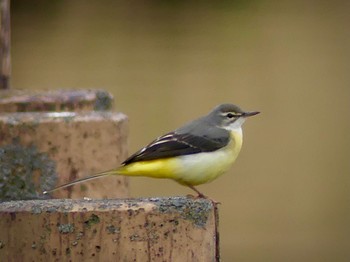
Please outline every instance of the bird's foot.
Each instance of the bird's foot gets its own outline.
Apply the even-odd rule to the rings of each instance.
[[[197,193],[199,194],[196,196],[189,194],[187,196],[188,198],[197,199],[206,199],[212,202],[214,206],[219,205],[217,204],[221,204],[221,202],[219,202],[201,193]]]

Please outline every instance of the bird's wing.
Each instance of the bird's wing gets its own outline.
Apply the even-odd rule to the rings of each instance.
[[[178,133],[175,131],[160,137],[152,142],[148,145],[137,152],[124,161],[123,164],[124,165],[139,161],[145,161],[163,158],[174,157],[182,155],[186,155],[203,152],[209,152],[214,151],[224,146],[229,142],[227,137],[219,139],[216,138],[212,139],[202,135],[200,136],[187,133]]]

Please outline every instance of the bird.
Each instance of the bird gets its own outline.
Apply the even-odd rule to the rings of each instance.
[[[117,168],[79,179],[59,186],[42,193],[46,194],[87,181],[111,175],[134,176],[141,176],[153,178],[164,178],[171,179],[182,185],[189,187],[197,193],[199,198],[209,198],[198,190],[196,186],[210,182],[217,178],[221,175],[228,171],[238,156],[242,146],[243,139],[242,126],[247,118],[261,113],[257,111],[245,111],[236,105],[228,103],[224,103],[217,106],[205,116],[198,118],[171,132],[159,137],[129,157]]]

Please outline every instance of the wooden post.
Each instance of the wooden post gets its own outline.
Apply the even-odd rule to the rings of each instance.
[[[101,111],[113,110],[113,96],[109,93],[103,90],[89,90],[85,89],[77,90],[65,90],[43,91],[21,90],[12,90],[0,90],[0,112],[4,113],[19,112],[59,112],[63,111],[76,112]]]
[[[92,174],[117,167],[127,156],[126,140],[127,136],[127,117],[121,113],[105,112],[89,112],[83,113],[63,112],[32,113],[11,113],[0,115],[0,183],[0,199],[10,200],[21,199],[31,199],[41,197],[41,192],[63,183]],[[92,197],[96,198],[117,197],[128,197],[127,179],[123,177],[109,177],[54,192],[54,198],[75,198]]]
[[[45,92],[34,92],[9,90],[0,92],[4,94],[0,99],[0,111],[19,113],[1,113],[0,118],[0,199],[7,200],[30,199],[42,197],[41,192],[63,183],[89,175],[118,167],[121,162],[127,157],[127,118],[124,114],[108,111],[113,105],[113,100],[110,94],[101,90],[69,90]],[[128,197],[128,179],[124,177],[109,177],[55,192],[53,196],[57,198],[78,198],[89,197],[93,198]],[[25,112],[29,111],[45,111],[43,112]]]
[[[167,261],[171,262],[196,261],[220,261],[217,253],[215,208],[211,201],[204,199],[195,199],[180,197],[172,198],[158,198],[127,200],[41,200],[5,202],[0,205],[0,257],[2,261]]]
[[[11,64],[10,53],[10,0],[0,0],[0,89],[9,89],[10,87]]]

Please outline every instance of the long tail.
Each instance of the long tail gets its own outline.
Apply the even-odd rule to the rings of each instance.
[[[92,180],[106,176],[113,175],[117,173],[115,169],[113,170],[111,170],[100,173],[86,177],[75,180],[75,181],[64,184],[50,190],[46,191],[43,192],[44,195],[50,193],[54,192],[54,191],[68,187],[81,183],[91,180]]]

